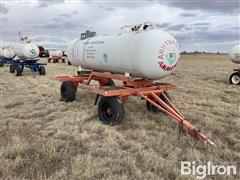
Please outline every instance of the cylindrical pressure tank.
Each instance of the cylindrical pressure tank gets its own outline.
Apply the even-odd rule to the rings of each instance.
[[[240,64],[240,44],[238,44],[234,46],[229,54],[230,59],[232,62]]]
[[[20,58],[33,59],[39,56],[39,49],[37,45],[31,42],[20,42],[22,43],[17,43],[13,45],[13,49],[15,53],[15,55],[19,57]]]
[[[5,58],[9,58],[7,59],[13,58],[15,54],[14,53],[13,49],[9,47],[2,47],[4,48],[0,48],[0,57]]]
[[[58,51],[57,50],[53,51],[50,51],[49,54],[50,57],[62,57],[63,55],[62,51]]]
[[[180,56],[179,45],[174,37],[168,33],[164,31],[156,29],[149,29],[151,30],[134,31],[123,33],[116,35],[96,36],[84,39],[76,39],[68,46],[68,57],[71,63],[76,66],[80,66],[83,68],[98,71],[110,72],[123,74],[127,73],[132,76],[155,80],[160,79],[169,75],[174,71],[178,63]]]

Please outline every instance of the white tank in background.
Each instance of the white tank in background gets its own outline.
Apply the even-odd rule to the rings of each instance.
[[[49,51],[49,56],[52,57],[62,57],[63,55],[62,51],[55,50],[53,51]]]
[[[229,54],[230,60],[234,63],[240,64],[240,44],[238,44],[234,46]]]
[[[229,56],[230,60],[234,63],[240,64],[240,44],[238,44],[234,46],[229,54]],[[231,84],[239,85],[240,83],[240,68],[235,68],[233,73],[230,75],[229,80]]]
[[[121,33],[114,35],[96,36],[76,39],[69,45],[67,54],[70,61],[73,65],[92,70],[125,74],[128,74],[134,77],[138,77],[155,80],[160,79],[169,75],[174,71],[178,63],[180,56],[179,45],[175,38],[167,32],[161,30],[155,29],[151,23],[146,23],[136,26],[127,26],[123,28]]]
[[[13,49],[9,47],[1,47],[0,50],[0,57],[2,58],[6,58],[10,59],[14,57],[15,54],[14,53]]]
[[[38,57],[39,55],[39,49],[37,45],[32,42],[18,42],[20,43],[15,43],[12,47],[14,51],[16,56],[20,58],[33,59]]]

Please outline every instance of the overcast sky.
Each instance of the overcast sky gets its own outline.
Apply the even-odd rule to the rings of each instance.
[[[17,40],[17,33],[20,29],[23,35],[28,36],[39,45],[46,47],[56,47],[64,50],[70,41],[80,36],[81,33],[88,29],[92,31],[96,31],[98,35],[118,33],[121,26],[149,21],[153,22],[157,28],[163,29],[174,35],[180,44],[182,50],[195,51],[193,50],[215,52],[228,52],[231,47],[240,41],[240,0],[164,0],[130,1],[124,0],[118,1],[84,0],[80,1],[74,0],[46,0],[42,1],[32,0],[20,0],[16,1],[6,0],[0,0],[1,24],[1,40],[12,42]]]

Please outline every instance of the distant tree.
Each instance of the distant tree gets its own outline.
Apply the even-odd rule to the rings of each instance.
[[[202,54],[196,50],[196,51],[193,52],[193,54]]]
[[[184,52],[183,50],[181,54],[187,54],[187,51],[184,50]]]

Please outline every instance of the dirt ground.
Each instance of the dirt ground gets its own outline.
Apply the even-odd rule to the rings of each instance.
[[[76,74],[77,68],[66,64],[50,64],[46,66],[47,75],[34,77],[29,70],[25,70],[22,77],[17,77],[9,73],[9,66],[0,67],[1,108],[0,113],[0,179],[46,179],[141,179],[195,179],[195,176],[180,176],[180,161],[194,161],[198,164],[204,164],[208,161],[217,164],[240,165],[240,86],[230,85],[228,79],[233,69],[237,65],[230,62],[227,56],[221,55],[183,55],[176,71],[176,76],[170,76],[161,81],[176,84],[179,88],[169,93],[174,103],[183,114],[216,144],[215,148],[205,145],[187,134],[179,136],[178,124],[169,117],[161,113],[153,114],[147,111],[144,101],[136,97],[131,97],[125,106],[125,119],[121,125],[115,126],[104,125],[98,120],[97,106],[94,106],[95,95],[90,93],[87,87],[78,90],[76,101],[71,103],[59,102],[59,93],[60,83],[51,79],[56,76]],[[207,179],[240,179],[239,175],[235,176],[208,176]]]

